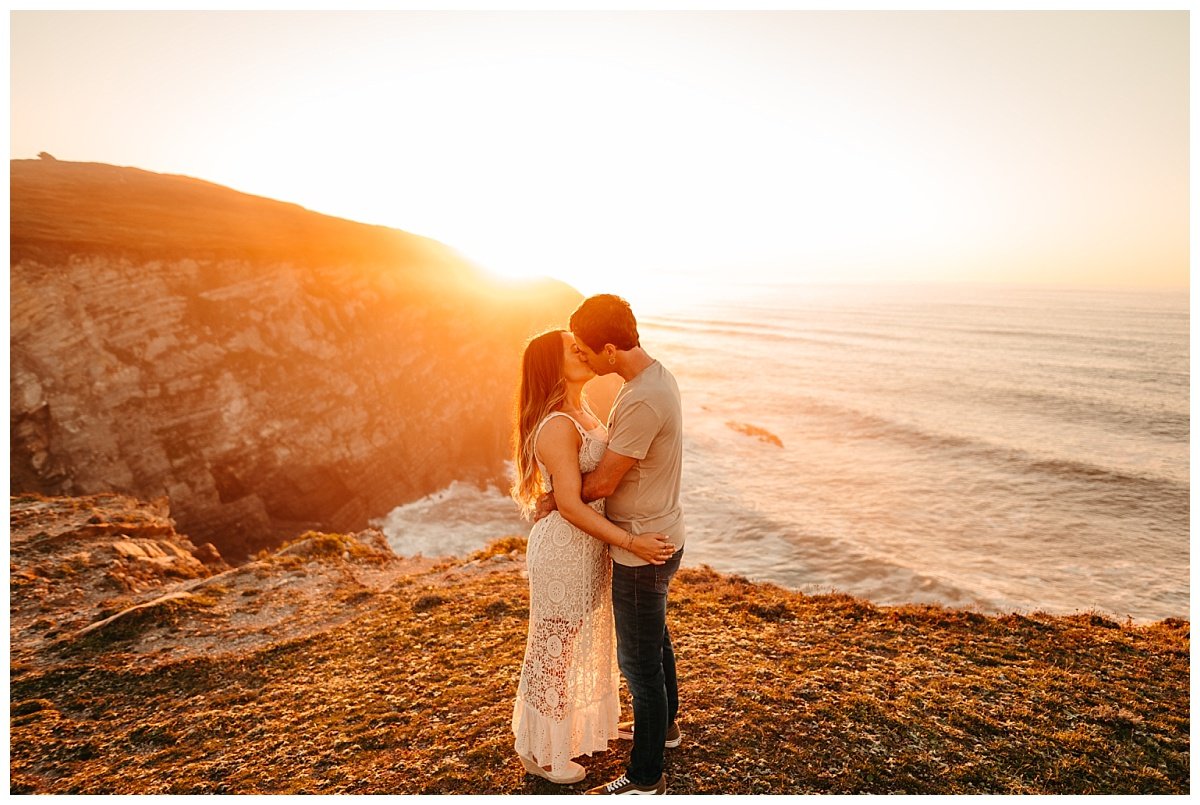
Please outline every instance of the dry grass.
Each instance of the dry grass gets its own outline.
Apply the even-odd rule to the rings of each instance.
[[[386,561],[388,555],[361,543],[351,535],[311,531],[307,531],[296,538],[286,542],[280,547],[261,551],[255,556],[257,560],[288,564],[324,557],[336,557],[340,556],[379,563]]]
[[[1189,624],[1180,620],[1135,627],[1092,615],[992,617],[925,606],[879,607],[841,595],[809,596],[686,567],[673,586],[670,621],[679,661],[684,744],[666,755],[672,793],[1187,793],[1189,789]],[[564,788],[526,775],[512,756],[509,724],[525,640],[528,597],[524,578],[512,571],[451,576],[434,569],[377,595],[365,615],[319,634],[243,654],[146,666],[112,646],[75,655],[58,668],[15,667],[12,672],[12,793],[573,793],[623,772],[628,746],[614,741],[608,754],[581,759],[590,772],[586,782]],[[476,561],[520,547],[518,540],[472,557]]]

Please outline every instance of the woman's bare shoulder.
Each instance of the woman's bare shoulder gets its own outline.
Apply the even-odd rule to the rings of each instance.
[[[535,443],[535,450],[541,455],[547,454],[556,448],[561,449],[567,448],[578,449],[582,439],[577,428],[567,415],[562,416],[550,416],[542,425]]]
[[[568,418],[564,416],[552,416],[546,422],[542,423],[541,430],[533,444],[534,457],[547,467],[557,467],[561,469],[569,464],[576,465],[578,453],[583,442],[583,438]]]

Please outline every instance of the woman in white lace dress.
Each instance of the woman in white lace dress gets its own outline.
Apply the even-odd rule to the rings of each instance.
[[[608,749],[608,740],[616,738],[620,706],[611,595],[611,565],[607,544],[618,544],[659,565],[674,551],[661,534],[649,533],[634,536],[605,519],[602,499],[586,505],[580,498],[581,476],[596,467],[606,448],[607,434],[603,423],[584,405],[583,385],[595,375],[577,353],[571,333],[554,329],[530,340],[524,353],[515,432],[516,481],[512,493],[526,515],[532,514],[539,496],[553,487],[558,510],[538,521],[530,531],[527,548],[530,600],[529,626],[525,656],[512,720],[516,752],[527,771],[558,783],[580,782],[587,772],[571,758]]]

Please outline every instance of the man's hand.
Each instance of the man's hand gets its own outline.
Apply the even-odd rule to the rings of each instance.
[[[545,493],[539,497],[533,517],[533,521],[536,523],[551,513],[557,510],[556,502],[553,493]]]
[[[639,558],[652,564],[659,565],[663,564],[672,557],[676,549],[665,534],[654,532],[647,532],[636,536],[626,545],[619,546],[624,547]]]

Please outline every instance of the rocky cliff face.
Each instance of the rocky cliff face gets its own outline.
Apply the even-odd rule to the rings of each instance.
[[[503,284],[486,278],[441,244],[387,228],[361,225],[191,179],[99,164],[17,160],[11,162],[11,491],[61,495],[119,492],[149,499],[165,495],[180,529],[235,561],[306,529],[361,530],[369,519],[460,478],[494,478],[502,471],[521,344],[530,333],[565,321],[580,295],[560,283]]]

